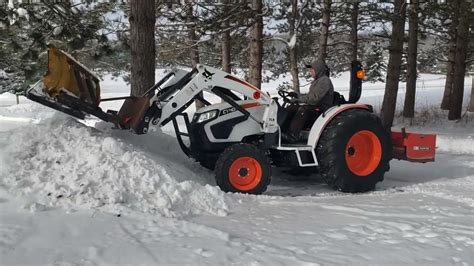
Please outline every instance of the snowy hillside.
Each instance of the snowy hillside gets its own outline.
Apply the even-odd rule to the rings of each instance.
[[[360,265],[413,264],[420,265],[469,265],[474,263],[474,129],[473,114],[461,122],[433,121],[407,128],[438,134],[437,160],[433,163],[421,164],[393,161],[384,182],[378,184],[375,192],[361,194],[347,194],[331,191],[317,175],[294,177],[275,169],[270,189],[262,196],[254,196],[222,193],[215,185],[213,174],[182,154],[170,126],[143,136],[137,136],[114,129],[110,125],[91,118],[85,121],[79,121],[22,98],[17,106],[14,94],[1,94],[0,103],[0,265],[28,264],[81,265],[126,264],[167,265],[171,264],[272,265],[330,265],[337,264]],[[443,91],[443,76],[421,75],[416,104],[428,110],[439,105]],[[129,94],[128,85],[107,77],[102,84],[103,98]],[[362,101],[380,106],[384,86],[380,83],[365,84]],[[347,93],[348,75],[333,79],[337,91]],[[264,84],[263,89],[273,95],[277,85],[290,77]],[[117,109],[121,102],[103,104],[104,109]],[[399,120],[397,126],[407,126],[408,121]],[[466,86],[471,87],[471,78],[466,78]],[[399,97],[403,99],[403,83]]]

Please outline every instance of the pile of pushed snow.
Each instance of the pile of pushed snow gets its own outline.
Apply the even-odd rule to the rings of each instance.
[[[0,106],[3,106],[0,109],[0,116],[14,118],[27,118],[31,120],[36,120],[38,121],[47,119],[53,117],[56,113],[49,108],[35,103],[30,103],[30,101],[22,96],[20,98],[20,104],[16,104],[16,99],[14,94],[9,93],[5,93],[0,95]],[[3,107],[4,104],[8,107]],[[22,103],[26,101],[28,103]]]
[[[111,136],[111,135],[86,126],[71,118],[55,117],[38,125],[26,127],[13,131],[0,133],[0,184],[6,187],[15,194],[30,195],[38,202],[47,206],[61,206],[67,208],[99,208],[106,211],[117,212],[132,210],[162,215],[169,217],[179,217],[202,213],[208,213],[216,215],[225,215],[228,209],[225,199],[225,194],[216,187],[209,185],[203,185],[192,180],[196,174],[191,170],[183,169],[180,164],[164,157],[159,159],[155,155],[152,160],[146,152],[139,150],[135,147]],[[180,181],[174,175],[187,175],[188,180]]]

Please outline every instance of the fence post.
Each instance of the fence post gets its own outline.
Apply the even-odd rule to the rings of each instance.
[[[19,96],[20,95],[16,94],[16,100],[17,106],[19,103]]]

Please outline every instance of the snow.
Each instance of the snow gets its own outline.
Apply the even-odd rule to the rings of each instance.
[[[6,72],[4,70],[0,69],[0,79],[6,79],[8,77]]]
[[[179,217],[193,214],[208,213],[224,216],[227,211],[224,194],[215,187],[208,185],[203,186],[193,180],[201,179],[190,170],[177,168],[176,163],[160,156],[152,156],[144,152],[136,151],[132,146],[112,137],[108,134],[104,134],[82,124],[71,118],[66,117],[60,118],[55,117],[45,123],[25,128],[20,131],[11,131],[3,134],[0,144],[3,148],[1,162],[0,173],[3,177],[0,184],[9,188],[10,192],[21,195],[37,194],[40,203],[49,206],[60,206],[66,208],[95,208],[106,211],[120,213],[130,209],[146,213],[159,214],[169,217]],[[170,137],[163,138],[157,135],[156,141],[165,143],[169,142]],[[179,182],[175,177],[181,177]]]
[[[26,9],[19,7],[21,8],[16,9],[16,11],[19,16],[20,17],[24,17],[28,20],[29,20],[29,16]]]
[[[450,136],[446,136],[442,135],[437,139],[438,150],[437,148],[438,151],[454,153],[455,154],[468,154],[473,155],[474,153],[474,137],[472,136],[468,136],[464,138]]]
[[[327,187],[318,175],[292,177],[281,169],[275,169],[271,186],[265,195],[257,196],[223,193],[215,185],[213,174],[182,154],[169,126],[141,137],[111,128],[110,124],[93,119],[79,121],[20,97],[20,104],[16,106],[16,95],[5,93],[0,96],[0,265],[20,264],[33,265],[43,264],[68,265],[137,264],[146,265],[195,264],[282,265],[310,265],[359,264],[378,265],[394,264],[445,265],[469,265],[474,263],[474,125],[471,116],[460,122],[450,122],[432,115],[422,125],[397,119],[397,126],[417,131],[438,134],[436,163],[418,164],[393,160],[384,182],[378,184],[375,192],[360,194],[346,194],[333,191]],[[418,109],[436,110],[441,99],[444,81],[442,76],[421,74],[417,95]],[[103,98],[128,94],[128,86],[122,81],[106,77],[102,83]],[[380,106],[384,84],[364,84],[363,101]],[[332,79],[337,90],[347,94],[348,75]],[[291,78],[282,76],[278,80],[264,84],[263,89],[273,95],[278,84]],[[102,107],[116,109],[121,106],[120,102],[106,102]],[[400,84],[400,100],[404,95],[404,84]],[[466,87],[472,86],[468,77]]]
[[[54,28],[53,33],[54,36],[57,36],[61,34],[63,30],[63,27],[62,26],[58,26]]]
[[[297,40],[297,35],[296,33],[292,35],[289,42],[288,41],[288,45],[289,49],[293,49],[295,47]]]

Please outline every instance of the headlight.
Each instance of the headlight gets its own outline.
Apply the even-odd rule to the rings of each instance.
[[[210,111],[200,114],[197,120],[197,123],[200,123],[211,119],[217,116],[218,111],[217,110],[214,110]]]

